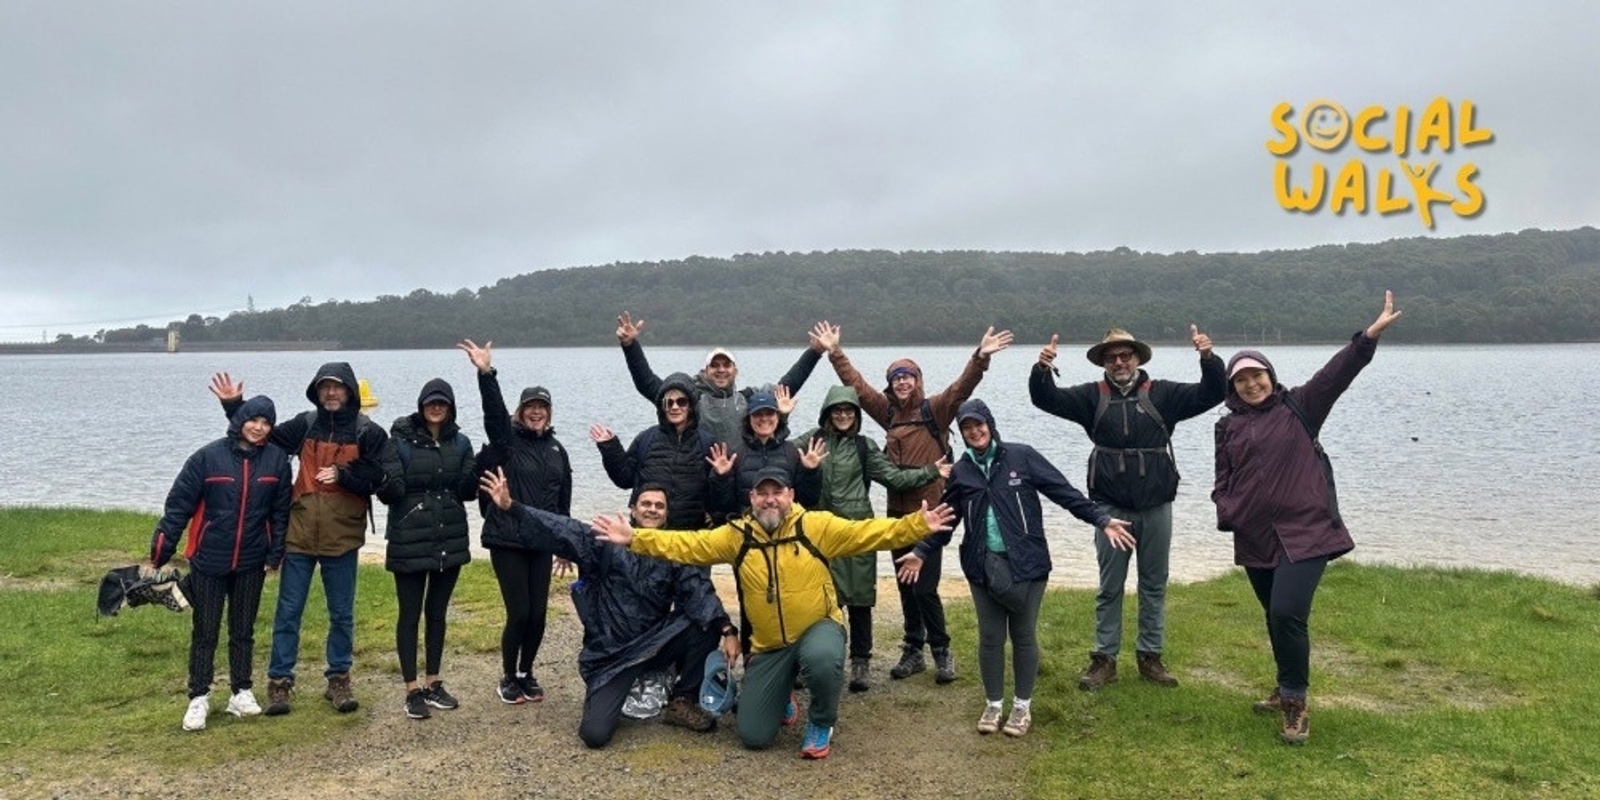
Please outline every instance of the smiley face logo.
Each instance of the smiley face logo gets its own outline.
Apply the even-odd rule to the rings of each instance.
[[[1342,106],[1335,102],[1319,99],[1309,104],[1304,108],[1302,118],[1302,131],[1305,140],[1310,146],[1325,152],[1332,152],[1342,146],[1348,135],[1350,126],[1350,118]]]

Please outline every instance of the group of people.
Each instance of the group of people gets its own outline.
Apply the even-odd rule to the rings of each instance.
[[[423,385],[414,411],[384,430],[359,412],[359,385],[348,363],[325,364],[306,389],[314,408],[278,425],[274,403],[219,372],[210,384],[229,421],[226,436],[191,455],[174,485],[152,539],[150,565],[165,566],[186,530],[193,618],[185,730],[205,728],[223,606],[228,612],[231,715],[290,712],[302,620],[313,574],[320,566],[329,619],[325,697],[339,713],[359,708],[350,680],[357,550],[364,541],[371,497],[389,506],[385,566],[394,576],[404,713],[417,720],[460,705],[441,680],[447,610],[461,567],[472,559],[466,504],[477,498],[485,518],[480,542],[488,551],[506,609],[498,699],[512,705],[544,699],[532,667],[545,634],[545,610],[553,568],[578,567],[570,592],[585,634],[577,668],[586,685],[579,735],[592,748],[612,740],[634,681],[656,669],[676,671],[664,721],[692,730],[711,731],[717,718],[696,700],[708,659],[744,666],[735,727],[744,746],[763,749],[798,718],[794,689],[809,694],[801,756],[824,759],[831,750],[841,690],[870,690],[878,549],[893,554],[904,626],[894,680],[924,672],[931,657],[936,685],[957,680],[939,585],[941,553],[960,524],[959,563],[972,591],[979,638],[977,661],[985,698],[977,732],[1026,736],[1041,653],[1035,632],[1050,566],[1040,496],[1093,527],[1099,572],[1094,641],[1078,688],[1095,691],[1117,681],[1124,587],[1131,562],[1137,560],[1138,630],[1135,648],[1139,677],[1164,687],[1178,685],[1164,660],[1165,596],[1178,474],[1170,437],[1176,424],[1226,403],[1216,427],[1214,502],[1266,617],[1277,685],[1254,709],[1278,715],[1284,742],[1304,742],[1309,735],[1309,614],[1326,563],[1353,549],[1317,435],[1333,404],[1370,360],[1380,335],[1400,315],[1387,292],[1381,314],[1304,384],[1285,389],[1265,354],[1245,349],[1223,364],[1207,335],[1190,326],[1202,377],[1194,384],[1149,378],[1150,346],[1115,328],[1086,353],[1102,374],[1096,381],[1057,387],[1057,337],[1042,349],[1027,383],[1035,407],[1080,425],[1092,442],[1085,495],[1033,447],[1003,439],[988,404],[972,397],[994,355],[1010,347],[1012,334],[989,327],[953,384],[928,395],[919,365],[907,358],[889,364],[882,389],[869,384],[844,353],[837,325],[818,322],[796,364],[774,384],[741,388],[731,352],[713,349],[698,374],[655,375],[638,340],[645,323],[623,313],[615,331],[636,389],[656,406],[657,421],[624,445],[602,424],[589,427],[609,480],[630,492],[627,515],[603,515],[586,524],[570,517],[573,470],[552,428],[552,394],[538,385],[523,390],[514,411],[504,403],[489,344],[460,343],[478,378],[487,443],[477,452],[457,424],[454,388],[437,377]],[[264,709],[252,690],[253,627],[266,573],[281,571]],[[825,396],[816,427],[792,438],[788,426],[796,396],[824,356],[840,380]],[[709,565],[731,564],[740,608],[730,614],[710,583]],[[875,517],[868,492],[873,482],[888,489],[887,516]],[[1004,709],[1005,642],[1011,639],[1012,710]],[[870,416],[887,434],[882,448],[861,429]]]

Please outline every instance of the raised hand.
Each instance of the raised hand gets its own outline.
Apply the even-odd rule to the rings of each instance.
[[[1377,318],[1366,330],[1366,334],[1369,338],[1377,339],[1387,327],[1400,317],[1402,312],[1394,309],[1393,292],[1386,289],[1384,299],[1384,306]]]
[[[1203,356],[1207,356],[1211,354],[1213,346],[1209,336],[1200,332],[1195,324],[1191,323],[1190,327],[1191,341],[1195,350]]]
[[[513,504],[507,481],[502,468],[496,468],[493,472],[485,471],[480,478],[479,483],[480,491],[490,498],[496,507],[503,511],[509,510]]]
[[[713,471],[716,475],[724,476],[730,473],[737,458],[737,453],[730,453],[726,443],[719,442],[712,445],[710,453],[706,459],[707,463],[711,465]]]
[[[953,468],[948,455],[943,455],[932,465],[937,469],[941,479],[947,479],[949,478]]]
[[[795,407],[796,403],[789,388],[785,385],[780,383],[774,388],[774,396],[778,406],[778,410],[780,414],[786,417],[792,413]]]
[[[1010,330],[995,332],[994,326],[989,326],[980,342],[979,351],[981,355],[988,356],[1005,349],[1011,345],[1013,336]]]
[[[954,509],[948,504],[942,503],[934,508],[929,508],[927,501],[923,500],[921,504],[921,512],[930,529],[934,531],[948,530],[952,527],[956,516]]]
[[[1058,334],[1052,334],[1050,340],[1041,350],[1039,355],[1038,362],[1041,365],[1054,370],[1054,361],[1058,354],[1059,338]]]
[[[625,311],[617,317],[618,325],[615,332],[617,338],[623,346],[630,345],[636,340],[645,324],[645,320],[641,318],[635,321],[629,312]]]
[[[923,560],[913,552],[909,552],[895,559],[894,563],[899,565],[896,572],[897,577],[900,582],[908,585],[916,583],[920,574],[920,570],[923,564]]]
[[[219,372],[213,374],[209,388],[212,394],[224,402],[242,399],[244,388],[243,381],[235,383],[228,372]]]
[[[479,373],[488,374],[492,369],[492,340],[481,347],[469,339],[465,339],[456,346],[465,352],[470,361]]]
[[[810,332],[809,336],[812,348],[820,353],[827,353],[839,345],[840,339],[840,327],[832,324],[825,320],[816,323]]]
[[[1127,520],[1113,519],[1103,528],[1109,542],[1113,548],[1125,551],[1132,551],[1136,544],[1136,540],[1130,531],[1131,525]]]
[[[597,516],[592,522],[592,527],[595,532],[595,540],[603,542],[608,542],[625,547],[630,546],[633,538],[633,530],[626,518],[619,514]]]
[[[822,437],[818,436],[812,438],[806,450],[800,453],[800,463],[807,469],[816,469],[827,455],[827,445]]]
[[[613,440],[615,436],[613,431],[607,427],[596,422],[589,427],[589,435],[592,441],[598,444]]]

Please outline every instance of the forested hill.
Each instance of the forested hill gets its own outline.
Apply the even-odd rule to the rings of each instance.
[[[1393,289],[1406,319],[1391,332],[1394,340],[1417,342],[1539,342],[1600,340],[1600,231],[1588,226],[1578,230],[1402,240],[1244,254],[1144,254],[1124,248],[1090,253],[845,251],[759,254],[545,270],[503,279],[493,286],[441,295],[425,289],[366,302],[328,301],[177,323],[185,341],[336,341],[348,348],[442,348],[468,336],[506,346],[600,345],[611,342],[616,314],[625,309],[646,320],[650,344],[804,344],[809,326],[823,318],[842,325],[847,343],[975,343],[987,324],[1013,329],[1019,341],[1039,342],[1058,332],[1064,340],[1094,341],[1110,326],[1123,327],[1151,340],[1182,340],[1191,320],[1220,341],[1333,341],[1346,337],[1377,314],[1383,289]],[[99,339],[129,341],[154,329],[108,331]]]

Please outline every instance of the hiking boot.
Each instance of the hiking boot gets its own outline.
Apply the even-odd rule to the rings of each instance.
[[[501,679],[497,692],[500,701],[506,704],[522,704],[526,702],[526,698],[517,679],[513,677],[508,676]]]
[[[986,706],[977,723],[977,733],[987,735],[997,733],[1001,726],[1002,706],[998,704],[991,704]]]
[[[453,710],[459,708],[459,701],[445,689],[442,681],[436,679],[424,689],[426,703],[434,708],[445,710]]]
[[[849,692],[858,693],[868,691],[871,686],[870,680],[869,657],[855,657],[851,659],[848,687]]]
[[[531,671],[528,675],[519,677],[517,680],[524,696],[529,702],[539,703],[545,699],[545,692]]]
[[[890,678],[897,680],[903,679],[926,670],[926,665],[921,648],[912,648],[908,646],[903,646],[901,659],[890,671]]]
[[[956,672],[953,658],[948,647],[943,648],[933,648],[932,653],[935,669],[935,683],[942,685],[951,683],[956,680]]]
[[[329,676],[324,696],[339,713],[349,713],[358,709],[359,703],[353,693],[348,673],[340,673]]]
[[[664,722],[669,725],[685,728],[697,732],[708,732],[716,727],[716,719],[710,712],[700,706],[694,699],[682,696],[671,699],[664,712]]]
[[[831,743],[832,727],[823,728],[814,724],[808,723],[800,752],[801,758],[817,760],[826,758],[831,751]]]
[[[1255,713],[1262,714],[1276,714],[1281,713],[1282,705],[1281,688],[1274,688],[1270,694],[1265,699],[1257,701],[1252,705],[1252,709]]]
[[[792,692],[788,697],[780,723],[784,727],[788,727],[794,725],[798,719],[798,708],[795,696]]]
[[[1117,681],[1116,664],[1115,658],[1104,654],[1092,653],[1090,665],[1080,677],[1078,684],[1079,689],[1085,691],[1094,691]]]
[[[270,716],[283,715],[289,713],[291,709],[290,700],[291,691],[293,686],[292,680],[285,678],[274,678],[269,680],[267,695],[268,703],[264,710],[265,715]]]
[[[1137,657],[1137,663],[1139,672],[1142,679],[1164,687],[1178,687],[1178,681],[1167,672],[1159,653],[1149,652],[1138,652]]]
[[[1280,697],[1282,728],[1280,737],[1285,744],[1303,744],[1308,740],[1310,727],[1306,698]]]
[[[182,726],[184,731],[199,731],[205,729],[209,710],[209,695],[204,695],[190,699],[182,720]]]
[[[420,688],[408,691],[403,704],[404,710],[408,718],[415,720],[424,720],[431,717],[428,701],[428,694],[426,690]]]
[[[233,694],[226,708],[226,712],[237,717],[253,716],[261,714],[263,710],[250,689],[243,689]]]
[[[1012,712],[1001,730],[1005,735],[1011,737],[1021,737],[1027,734],[1031,726],[1031,709],[1026,707],[1021,708],[1013,706]]]

